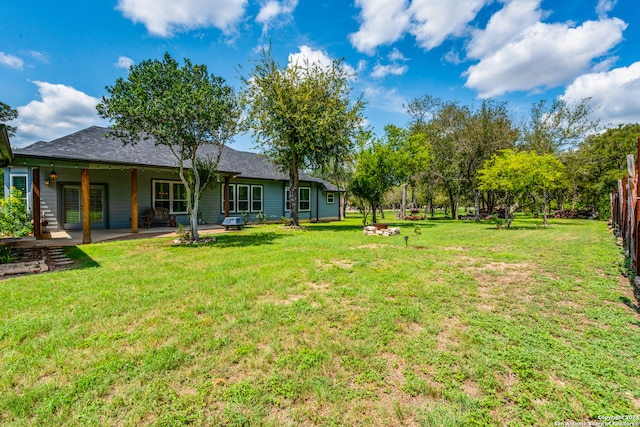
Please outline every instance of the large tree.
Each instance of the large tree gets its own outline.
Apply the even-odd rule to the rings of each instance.
[[[208,73],[206,65],[194,65],[186,58],[183,67],[167,53],[162,60],[147,60],[131,67],[127,78],[118,78],[115,84],[106,88],[110,97],[103,97],[97,108],[101,117],[112,120],[113,136],[122,140],[124,144],[134,144],[143,139],[152,138],[156,146],[166,146],[178,161],[180,179],[185,187],[192,238],[198,240],[198,212],[200,195],[203,189],[203,174],[210,178],[212,169],[216,169],[223,147],[237,133],[241,112],[240,104],[232,87],[226,84],[224,79]],[[204,156],[198,150],[206,145],[216,147],[214,156]]]
[[[393,186],[398,184],[396,163],[391,145],[383,139],[376,139],[368,132],[363,132],[359,140],[360,144],[355,172],[349,186],[350,191],[361,203],[360,209],[363,213],[365,222],[367,208],[366,203],[371,210],[373,224],[377,222],[376,210],[382,202],[384,196]]]
[[[637,146],[640,135],[640,123],[620,125],[590,136],[580,143],[575,151],[563,153],[562,160],[566,164],[572,185],[572,202],[577,203],[583,208],[588,208],[598,212],[601,217],[606,217],[610,206],[609,193],[618,186],[618,180],[627,174],[627,163],[626,154],[637,154]]]
[[[548,192],[565,185],[565,167],[553,154],[538,155],[535,151],[524,151],[518,152],[508,149],[493,156],[478,172],[479,187],[483,190],[500,192],[504,197],[505,217],[507,228],[513,220],[513,215],[519,204],[523,203],[524,199],[530,197],[532,193],[539,193],[543,195],[544,204],[544,222],[546,226],[546,200]]]
[[[599,127],[599,121],[591,119],[592,109],[590,98],[586,98],[574,103],[559,98],[550,103],[545,99],[531,105],[530,117],[522,124],[522,139],[519,147],[524,150],[533,150],[539,153],[551,153],[558,154],[562,151],[576,147],[588,135],[595,134]]]
[[[243,99],[246,106],[246,122],[263,151],[281,170],[289,175],[290,187],[289,196],[291,225],[299,226],[298,205],[299,169],[321,169],[327,165],[348,158],[353,148],[355,136],[363,122],[362,112],[364,105],[360,97],[352,101],[348,74],[341,61],[335,60],[329,65],[313,62],[293,63],[284,68],[273,57],[270,50],[262,50],[259,59],[253,63],[254,67],[249,76],[243,77],[244,88]]]
[[[0,123],[6,124],[6,122],[14,120],[18,117],[18,111],[15,109],[13,109],[8,105],[0,101]],[[9,136],[15,136],[16,128],[12,126],[6,125],[7,132]]]

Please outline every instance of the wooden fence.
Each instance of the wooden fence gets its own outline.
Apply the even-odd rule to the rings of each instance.
[[[638,263],[640,259],[640,195],[638,189],[638,171],[640,171],[640,165],[636,162],[640,157],[640,138],[638,138],[638,152],[637,156],[633,154],[627,155],[627,169],[628,175],[618,181],[618,186],[617,190],[613,190],[610,196],[611,210],[611,224],[618,236],[623,238],[623,246],[632,263],[631,268],[638,273]]]

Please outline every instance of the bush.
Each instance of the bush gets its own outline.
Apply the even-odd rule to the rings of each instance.
[[[23,194],[18,189],[13,188],[10,195],[4,199],[0,199],[0,235],[3,237],[21,237],[32,234],[33,230],[31,219],[31,215],[27,210],[21,198]]]

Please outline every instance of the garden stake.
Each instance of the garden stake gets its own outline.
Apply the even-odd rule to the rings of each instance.
[[[406,245],[407,248],[408,246],[408,242],[409,236],[405,235],[404,237]]]

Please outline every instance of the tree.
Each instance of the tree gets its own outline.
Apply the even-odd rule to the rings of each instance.
[[[500,150],[514,148],[519,132],[514,127],[508,111],[506,102],[498,102],[488,99],[483,101],[480,108],[476,110],[472,109],[462,130],[463,135],[460,139],[459,147],[462,164],[460,168],[464,178],[466,189],[472,194],[474,202],[474,213],[476,222],[480,219],[480,199],[481,193],[478,187],[477,172],[489,158]]]
[[[429,145],[426,140],[426,135],[422,132],[415,130],[412,132],[391,124],[385,127],[385,136],[388,146],[393,152],[391,156],[395,176],[402,185],[402,192],[401,215],[403,219],[406,211],[406,194],[408,184],[415,188],[419,173],[426,170],[430,160]]]
[[[8,105],[0,101],[0,123],[5,123],[14,120],[18,117],[18,113],[16,109],[13,109]],[[16,128],[8,125],[6,125],[8,136],[15,136]]]
[[[616,189],[618,180],[627,174],[627,167],[626,154],[637,154],[637,142],[640,137],[640,124],[627,124],[608,129],[604,132],[588,136],[585,140],[580,143],[575,151],[563,153],[562,160],[566,164],[572,185],[573,199],[584,208],[588,208],[598,212],[601,217],[606,217],[608,213],[610,204],[609,195],[612,189]]]
[[[246,122],[263,151],[281,170],[289,175],[290,187],[289,196],[291,225],[299,226],[297,196],[299,185],[299,169],[321,169],[331,163],[347,159],[353,149],[353,140],[363,121],[362,112],[364,105],[360,97],[352,102],[350,95],[349,77],[340,60],[335,60],[328,66],[306,61],[302,64],[291,64],[284,69],[273,57],[270,50],[263,50],[249,77],[243,77],[244,88],[243,101],[247,107]]]
[[[211,171],[216,168],[224,145],[237,133],[241,114],[241,107],[232,87],[226,84],[223,78],[209,74],[205,65],[194,65],[186,58],[182,67],[167,52],[162,60],[147,60],[131,67],[127,79],[118,78],[114,86],[106,87],[109,97],[103,97],[97,109],[100,116],[112,120],[113,136],[122,140],[124,144],[134,144],[139,141],[152,138],[156,146],[167,146],[178,162],[180,178],[185,187],[191,234],[194,240],[198,240],[198,212],[200,195],[203,189],[203,169],[210,171],[205,175],[212,176]],[[215,147],[215,155],[205,156],[198,152],[204,146]]]
[[[508,149],[493,156],[478,172],[479,188],[486,191],[496,191],[504,194],[506,227],[508,228],[513,219],[513,215],[519,203],[533,192],[541,192],[546,195],[550,191],[563,185],[565,177],[564,166],[556,157],[551,154],[540,155],[535,152],[524,151],[518,152]],[[546,226],[546,196],[545,196],[544,219]]]
[[[383,198],[392,186],[397,184],[394,168],[393,151],[389,145],[380,140],[375,140],[371,141],[371,135],[367,133],[369,141],[361,140],[361,145],[355,172],[349,188],[351,193],[362,201],[367,203],[373,214],[372,221],[374,224],[377,222],[376,209],[380,204]],[[366,206],[361,204],[360,209],[364,215],[366,212]]]
[[[563,99],[559,99],[549,103],[544,99],[532,105],[529,119],[522,125],[522,140],[519,148],[525,150],[533,150],[539,153],[552,153],[557,154],[569,148],[573,148],[587,136],[596,132],[599,126],[599,122],[590,118],[592,111],[590,98],[585,98],[574,104],[570,103]]]

